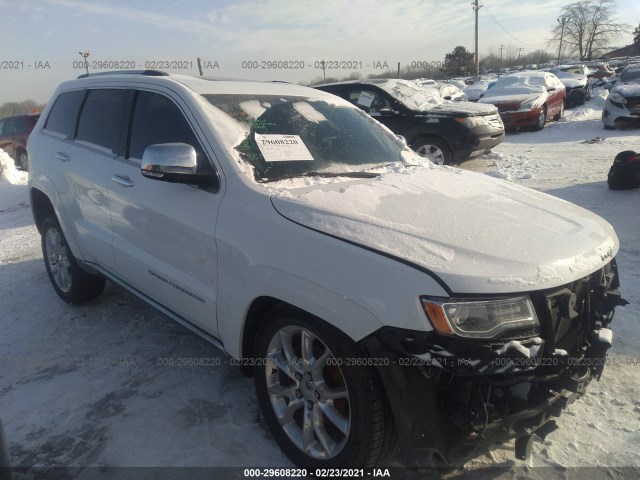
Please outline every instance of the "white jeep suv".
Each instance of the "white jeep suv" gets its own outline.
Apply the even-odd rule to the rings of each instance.
[[[63,83],[54,94],[29,140],[31,203],[51,284],[61,298],[70,303],[83,303],[101,294],[106,278],[126,288],[177,321],[221,347],[253,376],[264,418],[278,444],[295,464],[304,468],[380,466],[388,463],[400,442],[413,454],[436,453],[449,462],[466,458],[479,444],[516,438],[516,456],[527,457],[534,433],[543,438],[556,427],[553,419],[601,373],[612,335],[609,325],[620,299],[615,259],[619,243],[611,226],[594,214],[562,200],[483,175],[431,164],[406,147],[404,142],[359,109],[329,93],[284,83],[217,81],[146,71],[96,74]]]

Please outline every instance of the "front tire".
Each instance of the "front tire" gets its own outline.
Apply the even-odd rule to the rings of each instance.
[[[91,274],[81,269],[71,251],[60,226],[56,219],[50,217],[44,220],[41,229],[42,233],[41,240],[43,256],[49,278],[57,294],[67,303],[76,304],[84,303],[93,299],[100,295],[104,289],[106,281],[103,277]]]
[[[299,467],[313,470],[317,468],[336,468],[373,467],[385,464],[394,454],[397,444],[397,433],[379,380],[373,367],[367,364],[367,357],[355,343],[340,331],[316,318],[290,307],[281,307],[269,312],[258,334],[254,351],[257,362],[254,368],[254,380],[258,399],[264,419],[279,446],[291,461]]]
[[[430,160],[437,165],[448,165],[452,164],[453,160],[451,151],[448,145],[442,139],[432,137],[417,140],[412,146],[413,150],[420,155]]]
[[[565,104],[566,103],[562,102],[560,112],[553,118],[556,122],[558,121],[564,116]],[[584,102],[585,101],[581,102],[584,103]]]
[[[539,131],[543,129],[546,123],[547,111],[546,105],[542,107],[542,108],[539,115],[538,120],[536,124],[533,128],[534,131]]]

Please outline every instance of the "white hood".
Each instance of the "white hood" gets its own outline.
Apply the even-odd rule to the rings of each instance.
[[[612,93],[616,92],[626,97],[632,96],[636,96],[640,95],[640,83],[628,83],[630,84],[623,83],[619,83],[612,89]]]
[[[434,168],[405,173],[388,174],[377,178],[290,190],[288,197],[272,196],[273,206],[286,218],[303,225],[397,257],[429,270],[443,280],[453,292],[473,294],[527,291],[559,286],[591,273],[610,261],[618,249],[618,240],[614,231],[608,223],[591,212],[557,198],[484,175],[450,168]]]

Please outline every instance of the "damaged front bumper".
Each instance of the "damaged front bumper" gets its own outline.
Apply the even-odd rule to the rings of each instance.
[[[609,328],[616,305],[626,304],[619,295],[616,264],[614,260],[608,265],[587,277],[559,288],[529,294],[540,320],[540,331],[521,332],[501,339],[481,340],[439,335],[435,332],[421,332],[384,327],[360,342],[373,358],[383,358],[378,369],[407,454],[417,463],[422,452],[436,454],[450,464],[465,460],[480,446],[493,442],[501,442],[516,438],[516,458],[525,459],[529,456],[534,434],[542,439],[557,428],[554,420],[566,407],[582,395],[593,378],[599,379],[606,362],[606,353],[612,342],[612,332]]]

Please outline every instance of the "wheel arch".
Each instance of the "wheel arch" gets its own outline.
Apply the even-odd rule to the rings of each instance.
[[[450,143],[445,137],[434,132],[423,132],[415,135],[407,142],[410,146],[414,144],[419,141],[434,138],[441,141],[445,143],[449,149],[452,154],[453,150]]]
[[[52,216],[57,217],[55,210],[51,201],[47,195],[37,188],[30,188],[30,198],[32,213],[36,227],[39,233],[42,234],[41,228],[44,221],[47,217]]]
[[[244,327],[242,332],[241,353],[242,358],[251,358],[253,355],[256,336],[259,329],[267,313],[278,306],[284,305],[293,306],[277,298],[269,296],[262,296],[253,300],[249,308],[245,317]],[[253,375],[253,370],[251,365],[241,365],[241,371],[245,376],[249,377]]]

